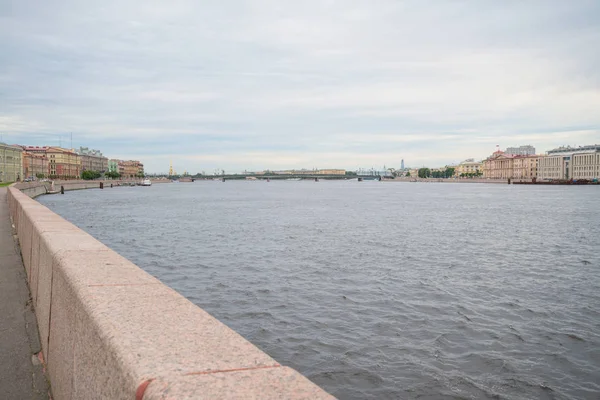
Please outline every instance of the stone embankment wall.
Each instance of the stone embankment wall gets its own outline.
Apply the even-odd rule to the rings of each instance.
[[[164,284],[13,186],[8,191],[10,211],[17,231],[37,319],[46,367],[55,399],[190,399],[194,398],[328,399],[332,397],[293,369],[281,365],[229,328]],[[35,193],[34,185],[29,184],[23,190]]]
[[[49,193],[53,191],[59,191],[62,185],[66,191],[86,189],[99,188],[101,183],[103,183],[105,188],[110,187],[111,184],[116,185],[124,183],[131,183],[117,180],[105,181],[63,181],[57,180],[52,182],[23,182],[12,185],[20,190],[25,194],[32,198],[34,198],[40,195]]]

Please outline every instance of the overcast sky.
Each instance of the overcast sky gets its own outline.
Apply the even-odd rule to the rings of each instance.
[[[167,171],[171,157],[176,171],[233,171],[287,168],[318,168],[399,167],[401,158],[410,166],[440,166],[470,158],[485,158],[497,146],[534,145],[540,153],[557,146],[600,143],[600,0],[486,1],[310,0],[294,1],[273,0],[167,1],[0,0],[0,131],[4,142],[34,145],[69,145],[72,131],[74,147],[82,145],[100,149],[109,157],[143,160],[149,172]]]

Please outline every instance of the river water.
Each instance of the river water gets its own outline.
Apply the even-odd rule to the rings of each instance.
[[[308,182],[208,182],[161,184],[143,187],[68,192],[63,196],[42,196],[39,201],[108,245],[227,324],[284,365],[291,366],[340,399],[600,399],[600,188],[592,187],[334,181]]]

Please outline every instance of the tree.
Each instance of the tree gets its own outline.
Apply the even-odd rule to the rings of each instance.
[[[37,173],[36,176],[38,179],[44,179],[45,177],[46,176],[42,173]]]
[[[112,171],[110,171],[105,174],[106,177],[112,179],[116,179],[120,178],[120,174],[118,172]]]
[[[412,176],[411,175],[410,172],[407,172],[405,176],[408,177]]]
[[[448,178],[452,177],[453,176],[455,172],[455,168],[453,167],[447,167],[445,171],[445,177]]]
[[[101,175],[98,171],[84,170],[81,175],[82,179],[87,180],[91,180],[99,178]]]
[[[418,170],[418,177],[421,178],[427,178],[431,176],[431,170],[428,168],[422,168]]]

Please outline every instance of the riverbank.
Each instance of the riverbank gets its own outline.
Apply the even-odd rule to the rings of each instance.
[[[512,184],[535,185],[597,185],[600,183],[586,180],[570,180],[538,181],[531,179],[496,179],[474,178],[451,178],[447,179],[435,178],[410,178],[402,177],[404,178],[385,179],[384,182],[414,182],[437,183],[473,183],[496,184]]]
[[[386,182],[413,182],[436,183],[474,183],[497,184],[508,184],[508,181],[505,179],[495,179],[473,178],[459,178],[455,179],[451,178],[447,179],[437,178],[425,178],[403,177],[399,177],[392,179],[385,179],[381,181]]]
[[[332,397],[293,369],[283,366],[232,330],[167,286],[80,229],[65,220],[31,198],[47,190],[44,184],[20,184],[8,188],[9,209],[18,235],[39,329],[42,352],[46,361],[54,399],[78,398],[147,399],[172,398],[259,398],[328,399]],[[89,182],[62,183],[66,190],[85,189]]]

